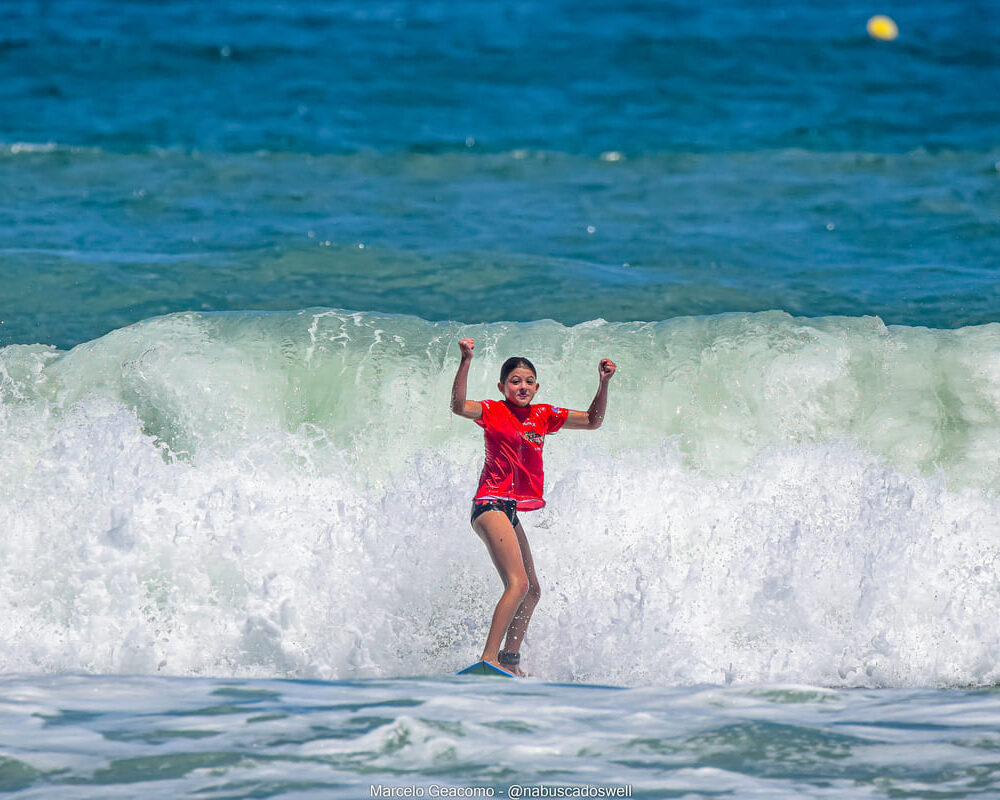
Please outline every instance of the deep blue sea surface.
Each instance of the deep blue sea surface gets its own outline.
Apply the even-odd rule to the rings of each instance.
[[[997,227],[1000,210],[1000,8],[994,3],[887,3],[903,31],[895,42],[876,42],[864,33],[871,6],[859,3],[764,4],[491,2],[109,2],[64,0],[0,5],[0,171],[1,343],[40,342],[67,347],[151,316],[181,310],[294,310],[315,305],[411,314],[432,320],[660,320],[682,315],[779,309],[805,316],[878,314],[888,323],[953,327],[997,320]]]
[[[340,2],[27,0],[0,3],[0,705],[0,790],[17,797],[372,797],[370,785],[493,789],[501,797],[514,785],[632,786],[634,797],[1000,797],[995,689],[1000,680],[1000,13],[997,2],[766,3],[622,2]],[[509,684],[449,677],[478,656],[501,584],[465,516],[483,457],[480,429],[447,413],[461,337],[476,337],[469,398],[494,397],[500,362],[522,352],[537,364],[543,401],[587,409],[601,356],[619,364],[602,430],[560,433],[546,443],[547,508],[524,517],[544,593],[522,652],[532,680]],[[871,39],[865,22],[879,12],[899,23],[895,41]]]

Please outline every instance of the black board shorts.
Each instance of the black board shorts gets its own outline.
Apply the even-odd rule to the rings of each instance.
[[[484,498],[473,501],[470,520],[470,523],[474,522],[477,517],[488,511],[500,511],[506,515],[510,521],[512,526],[516,528],[519,523],[516,511],[517,501],[512,499],[498,499]]]

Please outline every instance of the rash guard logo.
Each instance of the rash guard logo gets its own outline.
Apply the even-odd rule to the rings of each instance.
[[[522,434],[523,438],[533,444],[540,445],[543,443],[544,437],[540,434],[533,431],[529,431]]]

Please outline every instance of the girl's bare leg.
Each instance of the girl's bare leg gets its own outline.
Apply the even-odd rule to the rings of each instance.
[[[498,660],[498,654],[503,637],[514,624],[514,619],[529,591],[529,582],[521,547],[521,539],[525,541],[522,528],[519,536],[504,513],[496,510],[480,514],[473,523],[473,528],[486,545],[495,566],[502,579],[505,588],[494,612],[482,659],[503,669],[509,671],[507,667],[500,667]]]
[[[540,586],[535,571],[529,545],[523,528],[519,521],[514,530],[518,540],[523,564],[528,581],[528,589],[506,632],[505,651],[513,653],[518,653],[533,612],[540,598]],[[502,665],[506,669],[523,677],[524,673],[515,665]]]

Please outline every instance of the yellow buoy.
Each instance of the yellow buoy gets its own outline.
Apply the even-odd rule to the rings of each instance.
[[[872,38],[884,41],[891,41],[896,39],[898,35],[898,29],[896,24],[890,17],[883,15],[875,15],[868,20],[866,28],[868,33]]]

